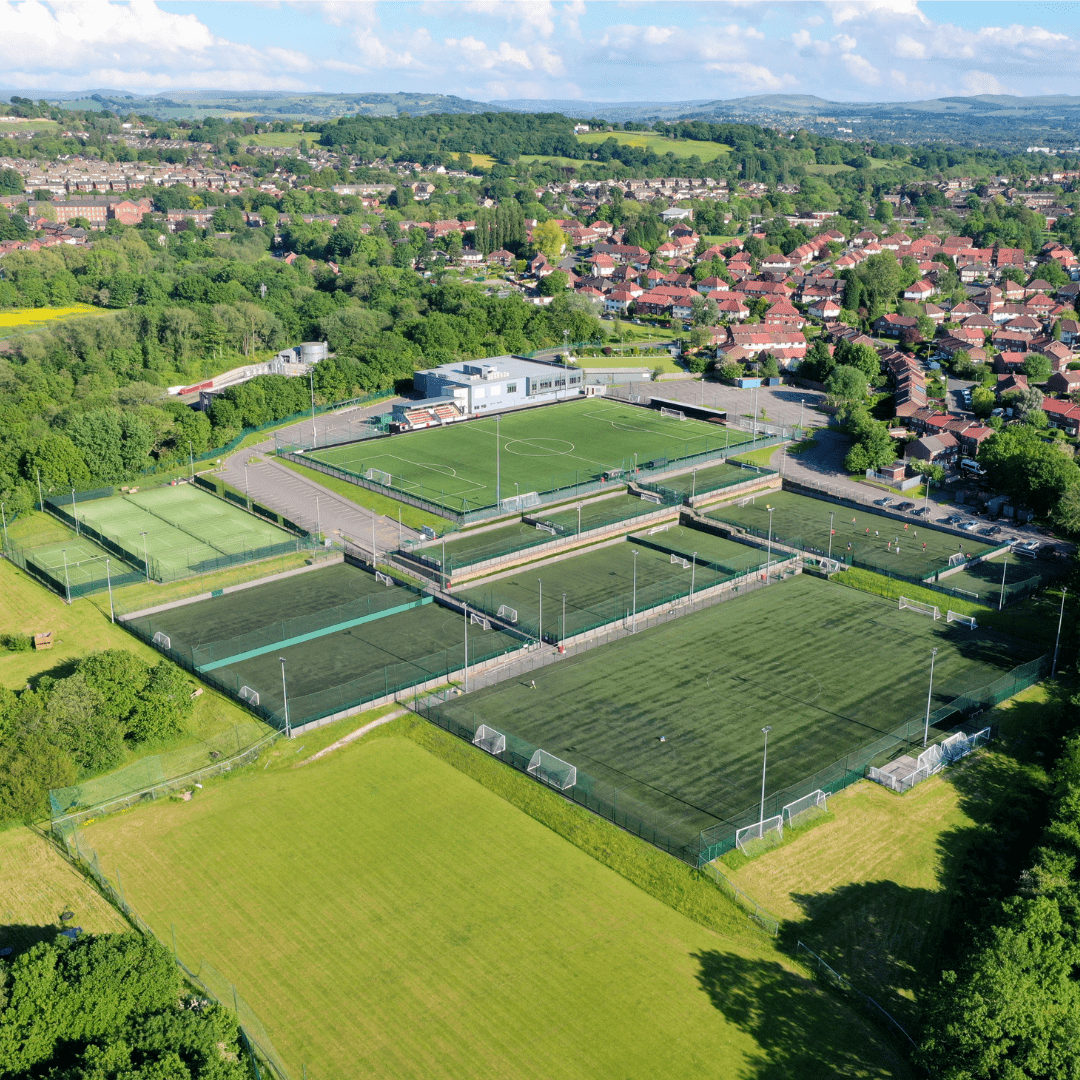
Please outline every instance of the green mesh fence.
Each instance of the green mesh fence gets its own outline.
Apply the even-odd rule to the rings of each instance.
[[[242,1045],[247,1054],[253,1076],[259,1077],[262,1069],[269,1069],[278,1080],[290,1080],[290,1076],[265,1027],[255,1012],[241,996],[236,986],[205,960],[194,961],[180,956],[175,948],[175,933],[170,941],[157,939],[173,953],[177,966],[194,989],[233,1012],[240,1028]],[[121,879],[117,872],[115,880],[107,874],[97,853],[77,829],[71,829],[59,838],[65,852],[97,886],[111,903],[121,911],[138,931],[149,937],[156,937],[154,931],[125,895]]]
[[[671,501],[681,501],[757,480],[764,480],[776,475],[776,471],[740,462],[726,462],[722,465],[695,469],[688,473],[658,481],[642,481],[639,486],[661,494]]]
[[[107,591],[110,585],[114,588],[146,581],[143,570],[130,567],[123,559],[95,544],[86,537],[28,548],[11,540],[3,547],[7,557],[39,582],[65,599],[70,600]],[[78,548],[79,555],[67,561],[66,552]]]

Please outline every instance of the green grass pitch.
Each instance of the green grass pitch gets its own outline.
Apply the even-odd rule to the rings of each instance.
[[[438,707],[467,728],[483,723],[548,750],[618,793],[618,805],[687,844],[704,828],[732,820],[757,803],[761,791],[762,726],[771,725],[767,792],[784,790],[925,711],[931,647],[937,647],[933,708],[999,677],[1005,670],[1036,655],[1019,642],[898,609],[896,603],[803,575],[558,662],[529,676],[488,688]],[[547,610],[558,616],[558,598]]]
[[[796,1075],[805,1079],[910,1077],[908,1069],[867,1022],[790,969],[767,938],[726,939],[666,907],[476,782],[388,727],[377,735],[304,768],[253,769],[199,792],[191,802],[161,802],[90,824],[83,833],[113,880],[120,873],[126,898],[164,941],[196,970],[205,958],[232,981],[263,1023],[292,1077],[409,1080],[539,1080],[556,1074],[571,1080],[709,1076],[727,1080],[756,1075]]]
[[[543,492],[599,479],[606,470],[634,468],[656,460],[673,460],[744,443],[753,437],[748,433],[698,421],[664,417],[657,411],[601,399],[590,399],[508,413],[499,420],[500,498],[505,499],[518,493]],[[492,417],[309,453],[304,456],[363,475],[374,469],[390,475],[392,487],[458,512],[496,504],[496,420]]]
[[[772,532],[774,539],[808,550],[828,553],[830,548],[830,514],[835,532],[831,546],[832,557],[839,561],[854,559],[862,563],[873,563],[879,568],[922,579],[948,567],[949,557],[961,551],[968,557],[976,556],[996,546],[932,528],[914,519],[901,519],[861,510],[787,491],[768,491],[752,497],[741,506],[735,503],[720,507],[707,514],[713,519],[754,529],[762,538],[768,534],[770,514],[767,507],[772,505]]]

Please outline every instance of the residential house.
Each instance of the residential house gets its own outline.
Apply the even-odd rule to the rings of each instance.
[[[918,321],[916,317],[904,316],[894,313],[890,313],[881,316],[872,323],[873,331],[882,336],[901,337],[905,331],[918,333]]]
[[[1080,393],[1080,370],[1066,370],[1055,372],[1046,380],[1044,386],[1045,392],[1049,393],[1070,395]]]
[[[905,449],[905,458],[909,460],[920,460],[949,467],[955,464],[959,455],[959,440],[948,431],[938,435],[928,435],[908,443]]]
[[[1045,397],[1040,407],[1047,417],[1049,426],[1063,431],[1070,436],[1076,436],[1080,431],[1080,407],[1069,401],[1063,401]]]
[[[920,302],[924,302],[928,300],[937,292],[937,288],[932,283],[925,279],[923,279],[914,283],[906,288],[904,294],[904,299],[909,301]]]

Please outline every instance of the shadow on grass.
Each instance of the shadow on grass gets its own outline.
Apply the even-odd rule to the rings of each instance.
[[[900,1058],[883,1039],[877,1048],[867,1044],[866,1030],[846,1004],[825,991],[809,986],[806,979],[788,971],[776,962],[743,958],[729,953],[710,950],[691,956],[699,965],[698,984],[726,1019],[754,1038],[760,1049],[737,1075],[744,1080],[813,1080],[846,1076],[883,1077],[907,1075]]]
[[[61,932],[61,927],[57,925],[0,924],[0,950],[10,948],[13,952],[4,958],[8,963],[40,942],[53,942]]]

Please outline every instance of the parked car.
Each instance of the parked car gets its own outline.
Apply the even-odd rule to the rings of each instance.
[[[907,512],[913,510],[915,506],[915,503],[909,501],[907,502],[902,502],[896,506],[896,510],[902,512]]]
[[[874,500],[874,505],[882,507],[891,507],[895,501],[892,498],[886,497],[880,499]]]
[[[1016,553],[1029,558],[1034,558],[1038,556],[1041,545],[1036,541],[1027,541],[1015,545],[1014,550]]]
[[[976,529],[978,524],[976,521],[964,521],[957,526],[962,530],[967,531],[972,531]]]
[[[931,512],[928,506],[924,506],[913,511],[913,515],[922,517],[924,516],[928,516]]]
[[[980,530],[980,534],[992,537],[998,535],[1004,530],[999,526],[994,525],[985,527]]]

